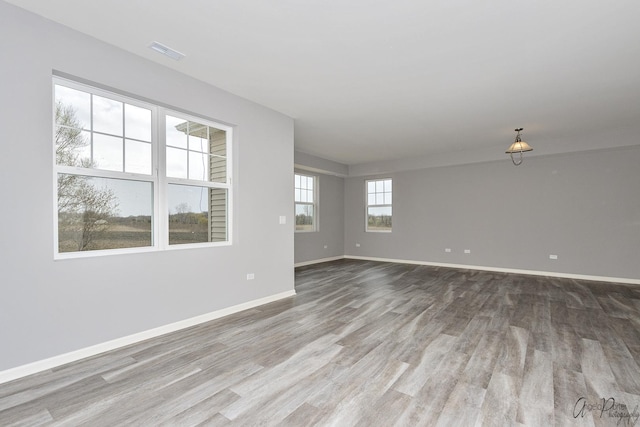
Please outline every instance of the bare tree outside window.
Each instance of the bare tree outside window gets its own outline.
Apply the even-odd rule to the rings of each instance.
[[[98,237],[105,233],[110,226],[109,219],[117,214],[118,202],[113,190],[106,188],[100,188],[92,183],[92,178],[80,175],[59,173],[57,178],[58,190],[57,194],[58,206],[59,251],[83,251],[93,249],[92,245]],[[60,165],[89,168],[95,166],[89,157],[81,157],[89,143],[80,130],[81,125],[77,119],[73,108],[58,101],[56,105],[56,121],[58,125],[55,136],[56,152],[56,162]]]

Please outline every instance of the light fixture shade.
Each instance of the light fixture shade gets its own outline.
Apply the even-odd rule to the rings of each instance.
[[[510,153],[526,152],[534,150],[529,146],[529,144],[524,141],[516,141],[509,147],[505,153],[509,154]]]

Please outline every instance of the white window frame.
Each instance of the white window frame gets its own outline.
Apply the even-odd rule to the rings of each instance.
[[[160,219],[166,223],[161,224],[162,241],[162,245],[161,249],[170,249],[168,250],[195,248],[213,246],[226,246],[231,245],[232,219],[232,188],[231,183],[232,169],[231,158],[232,140],[233,132],[232,127],[209,120],[172,110],[158,107],[161,111],[158,129],[165,129],[167,115],[210,126],[223,130],[227,133],[226,150],[226,182],[203,181],[190,179],[168,177],[166,173],[166,139],[165,134],[161,133],[159,145],[164,149],[159,150],[160,163],[164,166],[160,174],[160,188],[165,190],[165,194],[160,198],[161,201],[160,212],[168,213],[168,199],[166,190],[168,186],[172,184],[201,187],[226,189],[227,193],[227,240],[219,242],[207,242],[180,244],[169,245],[169,232],[168,215],[160,215]]]
[[[319,219],[318,210],[318,178],[316,175],[312,175],[300,172],[294,172],[294,224],[296,219],[296,209],[297,205],[311,205],[313,209],[313,220],[312,229],[308,230],[299,230],[295,229],[295,233],[307,233],[318,232],[319,230],[318,217]],[[313,202],[305,202],[297,201],[295,197],[295,190],[300,187],[295,187],[295,176],[299,176],[309,178],[313,180]]]
[[[60,165],[56,164],[56,147],[52,142],[53,176],[52,182],[53,192],[53,232],[54,259],[84,258],[108,255],[223,246],[232,246],[233,214],[233,187],[231,181],[233,174],[233,127],[210,119],[187,114],[144,101],[54,75],[52,79],[52,141],[55,141],[56,123],[55,85],[59,85],[151,110],[151,142],[152,170],[151,175]],[[85,251],[59,252],[58,207],[58,187],[57,178],[59,173],[71,174],[91,177],[150,182],[153,188],[152,233],[152,245],[140,247],[91,250]],[[166,137],[164,133],[166,114],[217,128],[226,132],[226,182],[215,182],[173,178],[166,177]],[[168,184],[178,184],[194,186],[227,189],[227,207],[226,228],[227,237],[226,241],[177,244],[169,245],[168,190]]]
[[[380,233],[391,233],[393,228],[393,219],[392,218],[392,228],[387,230],[370,229],[368,220],[370,207],[388,207],[393,211],[393,204],[392,200],[393,194],[393,180],[390,176],[386,178],[378,178],[365,180],[364,193],[365,191],[365,232]],[[385,181],[390,181],[392,186],[390,194],[391,199],[390,202],[392,203],[386,203],[378,204],[380,203],[369,204],[369,190],[368,192],[369,183],[383,182],[383,186]],[[390,217],[393,218],[393,214],[393,212]],[[374,194],[378,194],[377,190]],[[384,191],[381,193],[385,193]]]

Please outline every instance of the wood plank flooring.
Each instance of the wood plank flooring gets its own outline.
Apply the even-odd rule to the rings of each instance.
[[[296,269],[296,296],[8,383],[0,386],[0,425],[181,426],[209,425],[252,426],[537,426],[560,425],[591,426],[640,425],[640,286],[386,263],[343,260]]]

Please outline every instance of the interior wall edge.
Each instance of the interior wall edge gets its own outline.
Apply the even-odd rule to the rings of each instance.
[[[625,284],[640,285],[640,279],[624,278],[601,276],[584,275],[580,274],[518,269],[474,265],[454,264],[424,261],[372,257],[348,255],[344,255],[344,259],[349,259],[371,261],[422,265],[440,267],[486,271],[542,276],[564,278]]]
[[[294,268],[302,267],[304,266],[334,261],[338,260],[345,259],[345,258],[344,254],[340,256],[330,257],[312,260],[296,263],[294,264]]]

